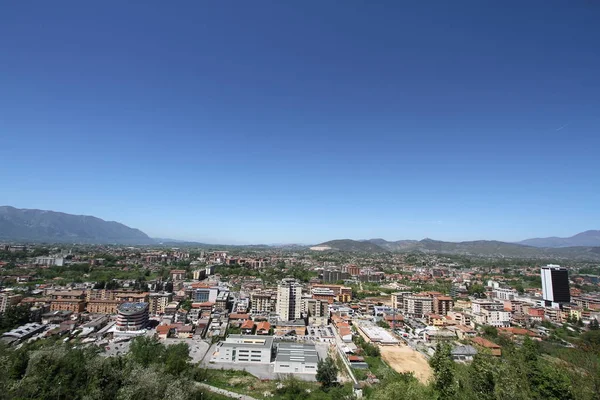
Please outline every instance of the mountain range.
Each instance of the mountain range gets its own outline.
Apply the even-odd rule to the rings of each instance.
[[[537,238],[527,239],[517,243],[519,244],[536,247],[543,247],[556,248],[580,246],[600,246],[600,230],[587,230],[589,231],[582,232],[570,237],[564,238],[557,237]]]
[[[8,206],[0,206],[0,240],[31,242],[66,243],[107,244],[115,243],[124,244],[154,244],[154,240],[140,230],[131,228],[118,222],[107,221],[91,216],[75,215],[58,212],[32,209],[19,209]]]
[[[545,247],[536,247],[522,244],[488,240],[457,242],[448,242],[429,239],[389,241],[382,239],[374,239],[358,241],[347,239],[330,241],[319,244],[318,246],[329,246],[333,251],[378,253],[389,252],[416,252],[502,258],[531,258],[546,259],[550,258],[563,259],[600,260],[600,243],[590,242],[596,246]]]
[[[448,242],[429,239],[389,241],[380,238],[367,240],[338,239],[322,243],[319,246],[328,246],[335,251],[376,253],[393,252],[410,252],[415,251],[428,253],[455,254],[492,257],[531,258],[554,258],[600,260],[600,230],[591,230],[566,238],[551,237],[529,239],[516,243],[486,240],[457,242]],[[107,221],[91,216],[75,215],[52,211],[29,209],[19,209],[8,206],[0,206],[0,241],[62,243],[109,244],[124,244],[147,245],[155,244],[189,246],[209,246],[201,243],[164,239],[153,239],[143,232],[117,222]],[[296,248],[306,248],[307,246],[292,245]],[[259,247],[269,247],[264,244]],[[258,245],[243,247],[254,247]]]

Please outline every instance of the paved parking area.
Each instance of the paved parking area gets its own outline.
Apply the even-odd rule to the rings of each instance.
[[[199,363],[204,357],[208,350],[210,346],[208,343],[200,339],[186,339],[168,338],[161,341],[167,346],[180,343],[186,343],[189,347],[189,354],[192,360],[190,361],[193,363]]]

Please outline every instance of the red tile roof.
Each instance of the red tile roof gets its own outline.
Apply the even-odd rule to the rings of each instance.
[[[254,325],[254,322],[251,320],[247,320],[241,325],[241,329],[253,329]]]

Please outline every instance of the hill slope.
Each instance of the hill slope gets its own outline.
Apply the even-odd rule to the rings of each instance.
[[[513,243],[483,240],[477,241],[455,242],[448,242],[426,239],[419,241],[408,240],[392,241],[386,241],[382,239],[373,239],[368,241],[388,250],[396,252],[405,252],[416,251],[428,253],[467,255],[486,257],[527,258],[538,258],[542,259],[553,258],[578,259],[585,260],[600,260],[600,247],[585,246],[556,248],[542,248]]]
[[[519,244],[537,247],[546,247],[555,248],[581,246],[600,246],[600,230],[587,230],[589,231],[582,232],[570,237],[564,238],[557,237],[535,238],[525,240],[518,242]]]
[[[373,243],[362,241],[357,241],[349,239],[343,239],[339,240],[334,240],[322,243],[317,246],[328,246],[335,250],[353,252],[386,252],[387,250]]]
[[[6,240],[32,242],[79,243],[92,243],[105,244],[109,243],[132,244],[150,244],[155,242],[143,232],[126,226],[117,222],[107,221],[91,216],[74,215],[59,212],[30,209],[19,209],[8,206],[0,206],[0,240]]]

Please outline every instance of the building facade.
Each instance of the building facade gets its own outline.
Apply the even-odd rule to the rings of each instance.
[[[212,362],[243,363],[268,364],[271,362],[273,346],[273,338],[268,336],[248,335],[229,335],[226,340],[218,344],[211,360]]]
[[[123,303],[118,306],[117,311],[117,319],[115,324],[117,331],[140,331],[148,325],[149,317],[149,307],[147,303]]]
[[[570,299],[569,279],[568,270],[557,265],[551,264],[541,268],[542,289],[543,299],[547,306],[557,307],[563,304],[570,303],[571,297]]]
[[[294,280],[288,280],[283,280],[278,286],[276,311],[279,316],[280,320],[285,321],[301,319],[301,303],[302,289],[301,285]]]

